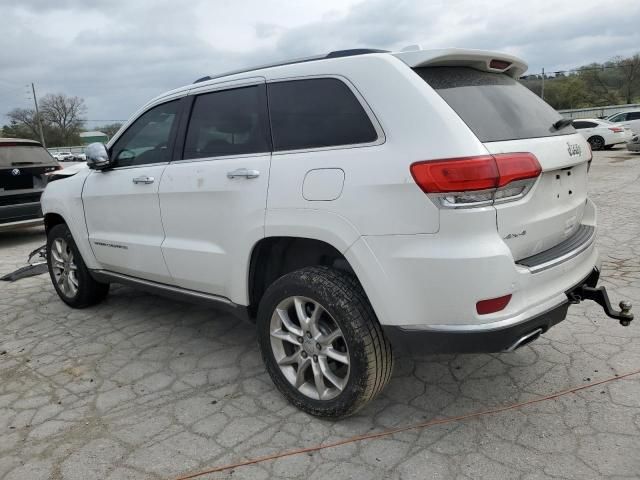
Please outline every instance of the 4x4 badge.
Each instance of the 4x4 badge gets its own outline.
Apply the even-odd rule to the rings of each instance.
[[[567,149],[570,156],[580,156],[582,152],[581,146],[578,144],[574,144],[567,142]]]

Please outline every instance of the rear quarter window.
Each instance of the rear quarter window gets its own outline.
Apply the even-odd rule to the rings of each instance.
[[[365,110],[349,87],[343,81],[333,78],[308,79],[276,82],[268,85],[268,93],[274,149],[276,151],[362,144],[376,141],[378,137],[375,129]]]
[[[563,135],[575,133],[575,129],[570,126],[557,130],[551,126],[563,117],[546,103],[516,80],[504,74],[484,72],[465,67],[420,67],[413,70],[438,93],[461,118],[482,142],[500,141]]]

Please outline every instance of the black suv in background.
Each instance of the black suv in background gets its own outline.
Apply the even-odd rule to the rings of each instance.
[[[40,206],[40,198],[47,182],[47,173],[61,169],[60,165],[39,142],[25,139],[0,138],[0,231],[15,228],[26,227],[40,224],[42,220],[42,214]]]

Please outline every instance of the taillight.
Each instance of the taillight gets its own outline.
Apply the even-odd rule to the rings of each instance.
[[[609,127],[609,131],[610,130],[615,133],[619,133],[624,131],[624,129],[620,127]]]
[[[491,205],[497,202],[513,201],[525,195],[533,185],[541,172],[541,167],[536,157],[530,153],[509,153],[418,162],[411,165],[410,170],[417,185],[426,193],[440,200],[441,206],[457,208]]]
[[[503,310],[507,306],[511,299],[512,295],[510,294],[504,296],[496,298],[479,301],[476,304],[476,309],[477,313],[481,315],[493,313]]]

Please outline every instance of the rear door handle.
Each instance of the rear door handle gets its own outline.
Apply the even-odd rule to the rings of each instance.
[[[243,177],[249,179],[253,179],[259,177],[260,173],[258,170],[248,169],[244,168],[240,168],[233,171],[227,173],[227,178],[232,179]]]
[[[137,177],[133,178],[133,183],[136,184],[150,184],[154,183],[154,177],[148,176],[139,176],[141,177]]]

